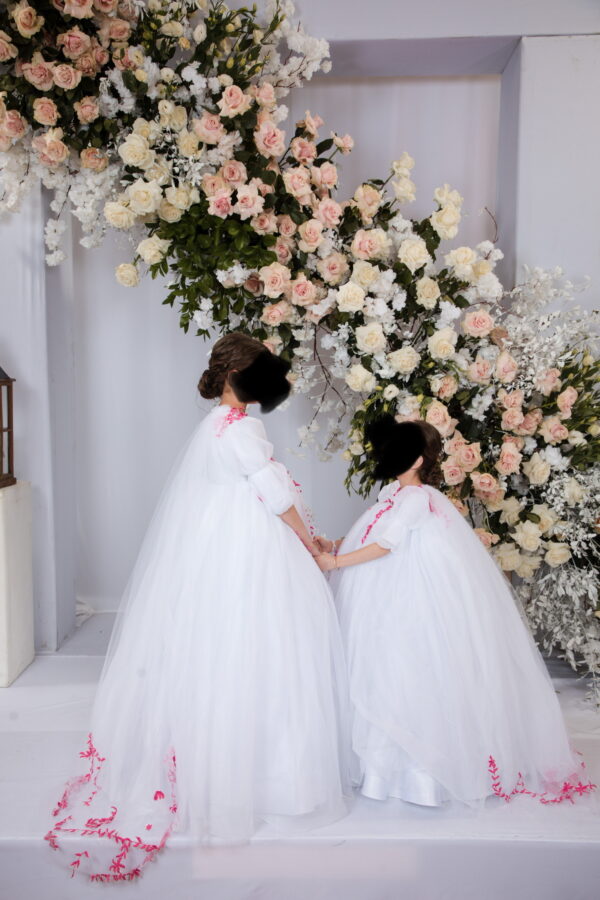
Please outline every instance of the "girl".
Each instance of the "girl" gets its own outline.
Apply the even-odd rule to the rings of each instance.
[[[515,793],[534,793],[544,802],[568,799],[593,787],[580,781],[581,765],[571,751],[556,696],[542,660],[516,606],[506,579],[457,509],[439,492],[441,439],[435,428],[423,422],[398,423],[387,415],[366,432],[376,463],[376,477],[392,481],[381,490],[376,504],[358,520],[342,543],[339,555],[323,554],[318,560],[323,571],[339,569],[334,586],[348,659],[353,720],[352,744],[361,769],[358,778],[363,794],[382,801],[389,796],[432,807],[452,798],[473,805],[492,793],[508,799]]]
[[[268,412],[289,395],[288,365],[247,335],[232,333],[217,341],[198,387],[202,397],[221,399],[194,432],[164,492],[137,560],[111,640],[94,707],[86,756],[89,771],[70,783],[54,812],[57,820],[46,839],[57,850],[64,835],[92,836],[68,856],[72,867],[102,881],[131,879],[161,849],[172,829],[187,830],[200,839],[227,843],[247,840],[262,820],[305,827],[330,821],[345,814],[346,677],[340,633],[330,591],[314,560],[316,550],[295,504],[297,496],[286,470],[275,461],[261,420],[247,416],[246,405],[257,402]]]

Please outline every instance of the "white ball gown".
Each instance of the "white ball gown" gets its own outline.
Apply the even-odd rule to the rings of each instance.
[[[213,409],[195,430],[166,487],[144,541],[122,603],[97,692],[85,759],[86,771],[67,784],[47,839],[71,868],[99,881],[133,879],[158,852],[173,829],[186,831],[202,841],[231,843],[247,840],[264,819],[286,828],[317,826],[346,814],[344,794],[348,792],[349,721],[345,659],[331,591],[309,552],[278,515],[298,501],[298,493],[284,467],[272,460],[272,449],[261,421],[223,404]]]
[[[359,770],[356,779],[367,796],[381,800],[390,796],[433,807],[451,798],[473,806],[492,794],[509,799],[517,793],[536,795],[542,802],[556,802],[590,791],[580,759],[571,750],[556,695],[542,659],[523,620],[507,581],[467,522],[444,495],[430,486],[407,486],[402,489],[397,481],[383,488],[376,504],[355,523],[339,549],[341,555],[375,542],[392,551],[376,561],[341,569],[332,580],[347,652],[353,720],[352,742]]]

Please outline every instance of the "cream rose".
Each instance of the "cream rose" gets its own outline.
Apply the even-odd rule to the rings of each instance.
[[[461,246],[450,251],[444,258],[446,265],[452,268],[456,276],[461,280],[470,281],[473,277],[473,266],[476,260],[476,252],[470,248],[465,246]]]
[[[104,217],[110,226],[120,229],[127,229],[133,226],[136,219],[135,215],[128,207],[121,203],[113,201],[108,201],[104,207]]]
[[[431,259],[424,241],[420,238],[409,238],[401,242],[398,252],[398,257],[399,261],[408,267],[413,274],[419,269],[425,266]]]
[[[200,155],[199,152],[199,139],[196,134],[185,129],[183,129],[179,134],[177,140],[178,149],[183,156],[190,158]]]
[[[130,185],[129,185],[125,193],[132,211],[138,215],[147,215],[157,211],[163,196],[161,186],[155,181],[146,181],[143,179],[138,179]]]
[[[365,224],[371,224],[373,218],[382,203],[382,193],[370,184],[363,184],[356,189],[353,199],[353,204],[359,210],[362,219]]]
[[[235,212],[239,215],[242,220],[254,217],[262,211],[264,206],[264,198],[260,196],[255,186],[251,185],[241,185],[237,187],[237,202],[234,208]]]
[[[460,208],[463,202],[463,198],[457,190],[453,189],[446,183],[441,187],[434,190],[434,200],[442,207],[449,205],[453,205]]]
[[[539,452],[535,452],[527,462],[523,463],[522,468],[523,472],[532,484],[537,485],[543,484],[547,481],[550,474],[551,468],[548,462],[541,456]]]
[[[136,286],[139,282],[139,274],[137,269],[134,265],[127,263],[118,265],[115,271],[117,281],[122,285],[126,287],[131,287]]]
[[[400,393],[399,389],[396,385],[392,384],[388,384],[384,389],[383,393],[383,397],[385,401],[390,401],[396,398]]]
[[[425,308],[430,310],[435,308],[441,293],[437,281],[429,277],[423,277],[417,281],[416,288],[416,301]]]
[[[514,572],[521,578],[527,579],[532,578],[535,572],[539,567],[541,563],[541,557],[534,555],[529,555],[521,554],[519,564]]]
[[[558,518],[546,503],[542,504],[536,504],[531,507],[531,512],[539,518],[538,527],[543,534],[551,531],[558,520]]]
[[[494,549],[493,554],[503,571],[513,571],[517,569],[521,561],[521,555],[516,544],[509,542],[502,542]]]
[[[141,241],[136,248],[136,252],[144,261],[148,265],[152,265],[161,261],[167,252],[171,242],[159,238],[155,235]]]
[[[501,506],[501,510],[500,521],[511,526],[516,524],[520,520],[521,507],[521,503],[516,497],[512,496],[502,501]]]
[[[585,496],[584,491],[580,483],[575,478],[571,477],[565,484],[564,495],[568,505],[572,507],[583,502]]]
[[[451,358],[455,352],[455,347],[458,335],[450,325],[435,332],[428,338],[428,347],[430,355],[435,359],[443,360]]]
[[[338,291],[338,295],[337,299],[338,307],[342,312],[357,312],[362,310],[364,306],[365,294],[364,290],[358,285],[353,282],[348,282],[340,287]]]
[[[174,223],[180,220],[183,214],[183,210],[175,206],[165,199],[163,199],[160,204],[158,210],[158,214],[161,219],[169,223]]]
[[[544,557],[545,562],[551,567],[554,568],[564,564],[571,558],[571,551],[567,544],[556,542],[550,542],[547,546],[547,551]]]
[[[376,380],[372,373],[360,364],[355,364],[350,368],[345,377],[345,380],[350,389],[359,392],[369,392],[373,391],[376,385]]]
[[[400,374],[411,374],[419,364],[421,357],[420,353],[415,350],[411,345],[406,344],[401,348],[390,353],[387,357],[387,361],[394,370]]]
[[[360,351],[367,354],[375,354],[384,350],[386,346],[386,338],[383,332],[382,325],[378,322],[370,322],[369,324],[358,327],[355,333],[357,346]]]
[[[461,220],[461,216],[460,209],[453,204],[448,204],[432,214],[430,220],[433,228],[443,240],[450,240],[457,236],[458,230],[458,226]]]

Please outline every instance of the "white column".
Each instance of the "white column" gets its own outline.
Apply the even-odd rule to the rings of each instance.
[[[29,483],[21,481],[0,489],[0,687],[8,687],[34,659],[34,639],[32,577],[32,533],[31,492]]]

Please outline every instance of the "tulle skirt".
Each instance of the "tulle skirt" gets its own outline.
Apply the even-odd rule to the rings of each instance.
[[[91,734],[84,754],[86,771],[67,786],[47,838],[52,846],[61,847],[64,835],[88,837],[70,853],[69,864],[99,881],[134,878],[163,845],[174,827],[200,840],[231,843],[247,840],[264,819],[285,829],[308,828],[338,818],[347,812],[343,794],[348,791],[349,723],[346,670],[339,628],[330,589],[309,553],[289,527],[267,509],[246,481],[208,485],[185,466],[159,507],[140,553],[116,625],[94,705]]]

